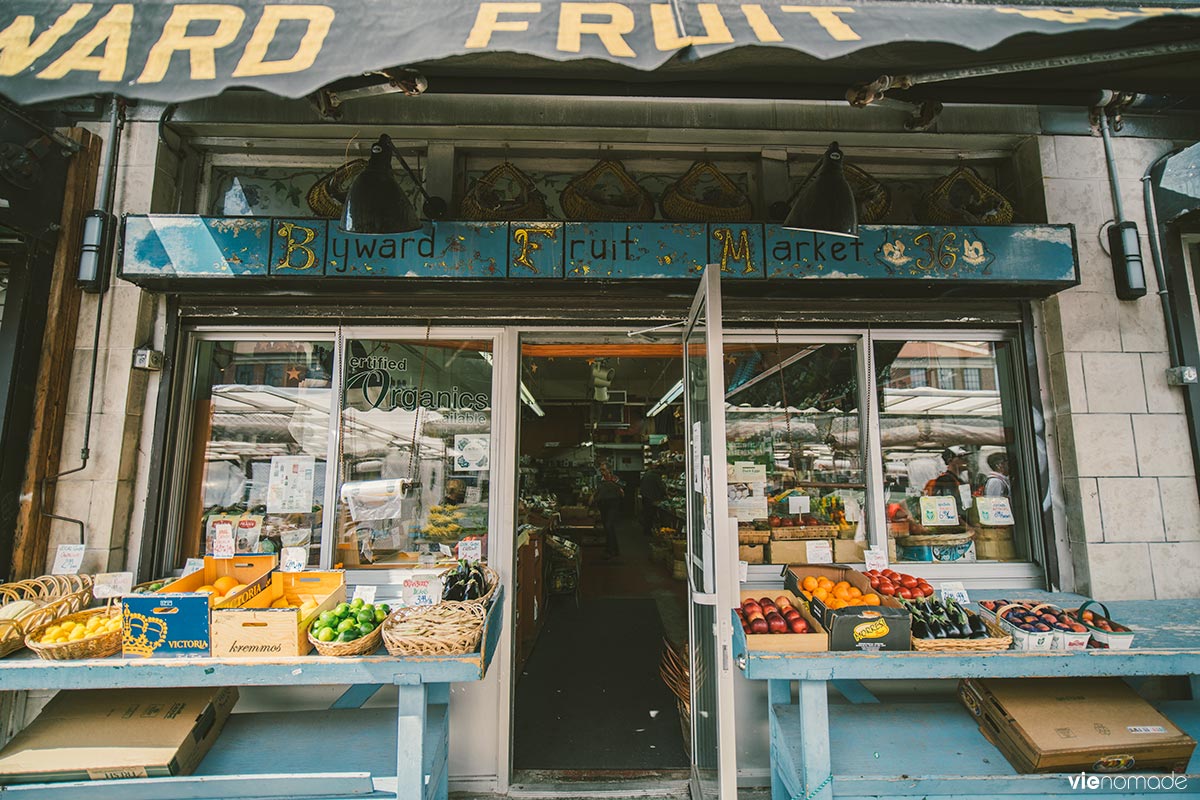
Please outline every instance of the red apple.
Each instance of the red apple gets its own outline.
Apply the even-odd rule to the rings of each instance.
[[[803,618],[798,615],[789,621],[790,631],[795,634],[809,633],[808,623]]]
[[[788,623],[783,617],[777,614],[772,614],[767,617],[768,628],[771,633],[786,633],[788,630]]]
[[[750,624],[751,632],[754,634],[765,634],[769,632],[769,626],[765,619],[760,617],[751,621]]]

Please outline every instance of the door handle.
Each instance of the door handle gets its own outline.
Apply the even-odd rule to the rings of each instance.
[[[687,577],[687,581],[692,602],[702,605],[717,606],[717,595],[714,593],[705,593],[697,591],[694,582],[693,573],[689,567]]]

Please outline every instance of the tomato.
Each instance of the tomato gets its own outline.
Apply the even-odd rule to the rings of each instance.
[[[897,580],[900,576],[900,574],[891,569],[887,569],[882,571],[882,575],[893,581]]]
[[[913,599],[913,592],[911,588],[903,586],[902,585],[898,591],[899,596],[903,598],[909,600]]]
[[[934,589],[930,585],[926,584],[920,587],[919,587],[921,592],[924,597],[930,597],[934,595]]]
[[[880,579],[876,577],[872,576],[869,579],[870,588],[874,589],[878,589],[880,584]]]
[[[890,596],[894,596],[896,592],[896,588],[892,582],[880,580],[878,587],[872,587],[877,588],[878,592]]]
[[[917,579],[913,576],[905,574],[900,578],[900,586],[907,588],[912,589],[917,587],[918,583]]]

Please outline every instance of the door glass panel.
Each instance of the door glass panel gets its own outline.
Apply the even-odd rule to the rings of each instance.
[[[485,558],[489,514],[492,413],[492,362],[491,341],[347,339],[343,387],[342,440],[335,562],[351,569],[419,563],[421,553],[436,553],[442,544],[452,548],[463,539],[479,539]]]
[[[858,355],[855,343],[725,344],[726,455],[730,465],[730,514],[738,518],[739,529],[809,527],[807,540],[849,540],[842,560],[861,561],[867,538],[864,462],[858,396]],[[780,555],[770,557],[773,563],[793,563],[797,558],[777,546]]]
[[[876,341],[874,353],[878,384],[885,501],[890,536],[897,537],[897,556],[900,561],[1029,561],[1029,510],[1022,501],[1020,451],[1015,436],[1019,426],[1013,372],[1014,345],[1007,341]]]
[[[685,338],[685,370],[686,422],[689,428],[688,484],[686,488],[691,582],[694,592],[712,593],[714,589],[712,488],[713,484],[711,409],[710,405],[705,322],[706,304],[700,304],[694,325]],[[691,606],[692,694],[693,772],[703,798],[717,797],[719,793],[719,771],[718,688],[716,678],[716,642],[714,632],[716,607],[694,601]]]
[[[329,427],[333,341],[298,340],[237,341],[199,340],[197,346],[191,405],[192,442],[187,473],[192,477],[185,489],[180,559],[212,553],[217,531],[232,528],[237,552],[278,553],[282,547],[307,547],[309,565],[319,564]]]

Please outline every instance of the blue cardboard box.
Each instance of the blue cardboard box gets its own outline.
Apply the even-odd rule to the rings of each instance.
[[[208,656],[210,645],[209,601],[207,595],[192,593],[153,593],[127,596],[123,599],[123,618],[122,655],[126,657],[167,657]]]

